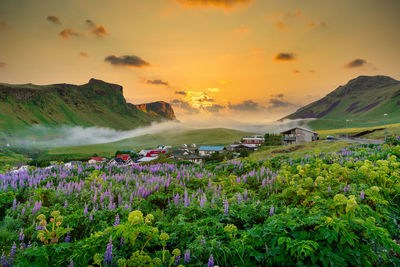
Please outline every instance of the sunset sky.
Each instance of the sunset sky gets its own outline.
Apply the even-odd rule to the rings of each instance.
[[[125,96],[130,103],[141,103],[162,100],[172,103],[179,118],[192,115],[210,118],[214,116],[228,116],[241,119],[256,118],[263,120],[277,119],[303,105],[321,98],[338,86],[360,75],[384,74],[400,80],[400,0],[338,0],[332,1],[308,0],[89,0],[0,0],[0,82],[45,84],[56,83],[84,84],[92,77],[123,86]]]

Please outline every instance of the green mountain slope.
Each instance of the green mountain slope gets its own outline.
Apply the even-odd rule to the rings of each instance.
[[[360,76],[350,81],[345,85],[340,86],[323,98],[299,109],[294,113],[287,116],[282,119],[296,119],[313,118],[317,119],[308,124],[315,129],[341,128],[346,126],[346,119],[352,127],[369,126],[383,124],[384,114],[388,114],[386,121],[388,123],[400,122],[400,82],[392,78],[385,76]]]
[[[60,84],[48,85],[42,86],[30,84],[20,85],[4,84],[0,83],[0,129],[8,131],[11,131],[37,124],[48,126],[55,126],[63,124],[70,125],[110,127],[116,129],[130,129],[140,126],[150,124],[152,121],[171,120],[175,119],[174,111],[168,103],[162,102],[156,102],[147,104],[135,105],[127,103],[123,95],[123,88],[119,85],[107,83],[100,80],[92,79],[86,84],[82,85]]]

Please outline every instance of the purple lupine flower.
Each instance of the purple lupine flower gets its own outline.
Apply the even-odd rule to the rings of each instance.
[[[68,205],[68,203],[66,199],[64,203],[64,208],[67,209]]]
[[[14,242],[11,248],[11,250],[9,258],[9,265],[12,266],[14,262],[15,256],[17,249],[16,243]]]
[[[6,259],[6,255],[5,257],[4,252],[2,252],[2,255],[0,259],[0,262],[2,266],[8,266],[8,261]]]
[[[70,243],[70,237],[71,239],[70,234],[71,233],[67,233],[65,239],[65,243]]]
[[[223,202],[224,209],[224,213],[225,215],[229,213],[229,203],[227,199],[224,199]]]
[[[274,207],[275,206],[271,205],[270,212],[269,211],[269,216],[273,216],[274,214]]]
[[[362,201],[365,197],[365,193],[363,189],[360,194],[360,199],[362,199]]]
[[[246,188],[244,191],[244,200],[246,201],[248,198],[248,193]]]
[[[112,236],[110,236],[109,243],[108,242],[107,247],[106,249],[104,263],[108,265],[112,264],[111,263],[112,257],[112,250],[113,246],[112,241]]]
[[[21,228],[19,235],[19,241],[23,241],[25,236],[24,235],[23,228]]]
[[[74,267],[74,264],[73,259],[71,259],[69,265],[69,267]]]
[[[176,256],[175,259],[175,264],[178,265],[179,265],[180,260],[181,256]]]
[[[212,254],[211,254],[208,261],[208,267],[213,267],[214,265],[214,259]]]
[[[174,198],[174,204],[177,205],[179,204],[179,193],[177,193]]]
[[[120,219],[119,218],[119,214],[117,213],[115,217],[115,219],[114,226],[118,226],[119,224]]]
[[[90,213],[89,218],[90,221],[94,220],[93,219],[93,215],[94,214]]]
[[[221,245],[221,242],[219,242],[217,246],[218,249]]]
[[[239,205],[241,204],[243,199],[241,194],[239,192],[237,196],[237,201]]]
[[[120,248],[125,244],[125,240],[122,236],[121,238],[120,243]]]
[[[205,240],[204,236],[202,236],[201,243],[202,246],[206,245],[205,244]]]
[[[22,207],[21,214],[22,215],[24,215],[25,211],[25,207]]]
[[[13,211],[15,211],[17,202],[16,203],[16,198],[14,198],[12,208]]]
[[[30,248],[32,245],[30,241],[29,240],[27,247],[28,248]]]
[[[84,205],[84,216],[86,216],[88,212],[88,207],[86,203]]]
[[[185,252],[184,257],[184,261],[187,265],[190,261],[190,250],[187,249]]]

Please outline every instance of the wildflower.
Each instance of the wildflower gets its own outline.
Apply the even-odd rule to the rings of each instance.
[[[22,207],[21,214],[22,215],[24,215],[25,211],[25,207]]]
[[[30,241],[29,240],[27,247],[28,248],[30,248],[32,245]]]
[[[201,243],[202,246],[206,245],[205,244],[205,240],[204,236],[202,236]]]
[[[88,207],[86,203],[84,205],[84,216],[86,216],[88,212]]]
[[[0,257],[0,262],[2,266],[8,266],[8,261],[7,263],[6,256],[5,257],[4,253],[3,251],[1,258]]]
[[[117,213],[115,217],[115,219],[114,226],[118,226],[119,224],[119,214]]]
[[[208,261],[208,267],[213,267],[214,265],[214,259],[212,254],[211,254]]]
[[[248,198],[248,193],[246,188],[244,191],[244,200],[246,201]]]
[[[25,236],[24,235],[23,228],[21,228],[19,235],[19,241],[23,241]]]
[[[121,238],[120,243],[120,248],[125,244],[125,240],[122,236]]]
[[[360,199],[364,199],[365,197],[365,193],[363,189],[360,194]]]
[[[68,203],[66,199],[64,203],[64,208],[67,209],[68,205]]]
[[[241,204],[243,199],[241,194],[239,192],[237,196],[237,201],[239,205]]]
[[[190,261],[190,250],[186,250],[184,256],[184,261],[187,265]]]
[[[94,214],[90,213],[89,218],[90,221],[94,220],[93,219],[93,215]]]
[[[107,244],[106,253],[105,251],[105,256],[104,260],[105,264],[109,265],[111,264],[112,256],[112,250],[113,246],[112,241],[112,236],[110,236],[109,243]]]
[[[160,235],[160,239],[161,241],[165,241],[169,240],[169,235],[166,233],[161,233]]]
[[[17,250],[16,243],[14,242],[11,248],[11,250],[9,258],[9,265],[12,266],[14,262],[16,251]]]
[[[70,234],[71,233],[67,233],[65,239],[65,243],[70,243],[70,237],[71,239]]]
[[[73,259],[71,259],[69,265],[69,267],[74,267],[74,264]]]
[[[225,215],[229,213],[229,204],[228,200],[224,199],[223,201],[224,209],[224,213]]]
[[[274,206],[272,205],[270,209],[269,216],[273,216],[274,214]]]

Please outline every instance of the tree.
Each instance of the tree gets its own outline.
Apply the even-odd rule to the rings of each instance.
[[[282,143],[282,136],[279,134],[274,134],[266,133],[264,136],[265,140],[264,145],[268,146],[272,146],[281,145]]]

